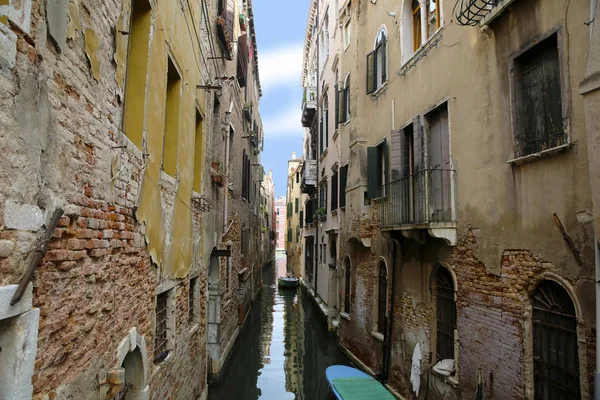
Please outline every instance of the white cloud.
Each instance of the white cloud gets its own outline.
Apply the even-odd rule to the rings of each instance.
[[[301,123],[301,108],[295,104],[294,105],[274,115],[269,115],[269,117],[263,119],[263,127],[266,137],[297,136],[303,136],[303,129]]]
[[[303,57],[303,43],[299,42],[280,47],[270,48],[260,52],[258,56],[260,80],[263,91],[275,85],[287,85],[300,86]]]

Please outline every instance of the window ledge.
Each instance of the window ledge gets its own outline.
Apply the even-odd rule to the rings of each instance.
[[[199,323],[195,322],[194,321],[194,325],[191,328],[189,332],[190,336],[194,335],[195,333],[199,331]]]
[[[431,372],[435,375],[439,377],[444,379],[444,382],[449,384],[455,388],[459,388],[459,383],[458,379],[456,375],[456,370],[453,374],[449,375],[444,375],[439,373],[434,370],[432,365],[431,370]]]
[[[436,47],[442,36],[441,33],[445,27],[441,26],[415,51],[414,51],[406,61],[401,62],[401,66],[400,70],[395,74],[398,76],[403,76],[418,63],[419,60],[427,55],[430,50],[434,47]]]
[[[574,143],[568,143],[563,145],[525,156],[512,159],[507,161],[507,163],[512,165],[517,166],[537,161],[538,160],[548,158],[555,155],[566,152],[571,148],[574,147]]]
[[[340,317],[346,319],[347,321],[351,321],[351,318],[349,314],[344,312],[342,312],[341,314],[340,312]]]
[[[332,137],[333,142],[334,141],[338,138],[339,134],[339,129],[335,129],[334,133]]]
[[[372,330],[371,335],[374,337],[378,340],[382,342],[384,341],[384,337],[381,333],[373,331]]]
[[[345,121],[344,121],[343,125],[344,123],[344,126],[348,125],[350,122],[350,117],[347,117],[349,118]]]
[[[502,1],[493,8],[480,22],[480,26],[482,27],[487,25],[502,14],[505,10],[514,0],[506,0]]]
[[[331,210],[331,215],[333,216],[337,215],[338,210],[337,208],[333,210]]]
[[[323,160],[326,156],[328,152],[328,150],[326,147],[321,154],[319,158],[319,162],[322,162]]]
[[[371,95],[373,99],[376,99],[380,94],[386,90],[387,90],[388,80],[384,81],[381,86],[374,91]]]
[[[161,367],[169,362],[174,356],[174,352],[173,350],[169,350],[169,353],[166,358],[158,363],[154,363],[153,367],[152,374],[153,375],[157,374],[161,369]]]

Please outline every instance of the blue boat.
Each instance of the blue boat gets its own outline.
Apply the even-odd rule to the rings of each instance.
[[[379,382],[369,375],[355,368],[339,365],[336,365],[326,368],[326,377],[332,391],[338,400],[395,400],[391,393]]]

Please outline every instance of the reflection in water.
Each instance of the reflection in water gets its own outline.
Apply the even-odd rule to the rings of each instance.
[[[310,298],[301,290],[277,289],[277,276],[285,276],[285,256],[278,255],[275,266],[271,265],[265,268],[263,278],[264,285],[259,304],[254,305],[238,340],[230,355],[229,362],[219,383],[211,386],[209,392],[209,400],[254,400],[258,399],[275,400],[322,400],[332,398],[325,377],[325,369],[332,364],[350,365],[348,359],[341,353],[333,336],[328,335],[325,322]]]

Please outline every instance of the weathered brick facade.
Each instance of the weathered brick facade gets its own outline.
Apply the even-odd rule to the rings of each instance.
[[[5,350],[14,337],[24,341],[23,353],[36,362],[6,371],[20,377],[14,381],[31,391],[34,399],[99,398],[111,391],[111,373],[122,373],[128,384],[126,398],[146,399],[203,398],[207,395],[208,353],[208,268],[213,250],[232,246],[231,296],[223,302],[225,343],[249,309],[253,295],[262,286],[259,278],[238,284],[238,273],[247,267],[253,278],[260,277],[263,259],[258,213],[253,211],[262,193],[255,189],[248,201],[230,200],[229,210],[225,209],[225,196],[233,198],[240,190],[242,148],[252,155],[253,183],[259,182],[260,151],[253,151],[242,121],[244,105],[237,80],[222,82],[215,79],[226,71],[236,76],[236,60],[201,65],[199,56],[215,56],[210,41],[216,41],[216,5],[193,0],[183,7],[178,2],[147,1],[148,35],[147,85],[138,93],[142,106],[136,123],[140,131],[123,131],[126,77],[140,72],[131,63],[130,41],[140,40],[131,18],[143,0],[102,2],[25,0],[0,4],[0,83],[1,129],[0,146],[4,155],[0,163],[0,298],[11,299],[56,208],[64,211],[34,276],[32,297],[28,294],[7,315],[0,311],[0,341]],[[175,175],[166,174],[163,146],[167,57],[176,68],[182,81],[175,153]],[[213,183],[212,162],[224,160],[223,133],[227,120],[236,131],[237,140],[230,151],[232,191]],[[157,295],[168,292],[165,353],[156,353]],[[249,230],[245,238],[253,252],[244,259],[240,254],[241,240],[240,220],[244,220]],[[252,86],[258,84],[255,52],[248,66]],[[25,333],[18,330],[13,315],[31,328]],[[235,102],[234,118],[226,119],[229,99]],[[227,262],[222,257],[219,281],[224,282]],[[228,220],[237,220],[237,225],[222,238]],[[222,86],[219,91],[196,88],[203,85]],[[235,86],[226,97],[221,94],[230,83]],[[11,362],[0,357],[0,363],[8,366]],[[256,106],[254,119],[261,123]]]

